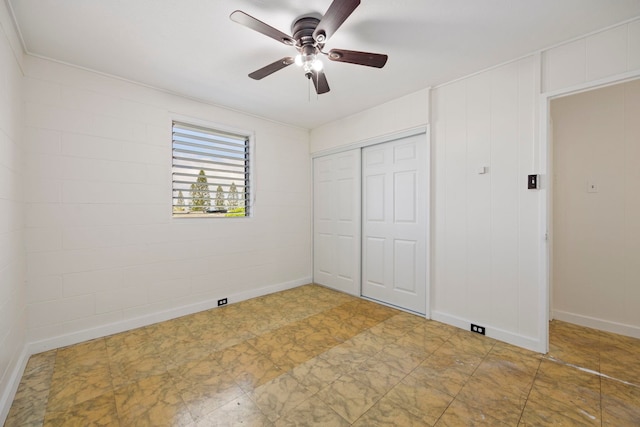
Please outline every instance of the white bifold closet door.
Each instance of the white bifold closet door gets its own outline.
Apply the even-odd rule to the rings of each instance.
[[[427,210],[428,206],[427,153],[426,134],[420,134],[393,141],[362,148],[362,296],[400,307],[418,313],[425,314],[427,305]]]
[[[356,149],[316,158],[313,160],[314,184],[314,282],[354,295],[360,295],[360,271],[361,265],[360,256],[361,240],[360,236],[361,226],[361,149]]]

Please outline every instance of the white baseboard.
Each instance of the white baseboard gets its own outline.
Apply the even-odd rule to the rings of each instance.
[[[503,342],[516,346],[540,353],[546,353],[546,343],[541,342],[540,340],[518,334],[490,326],[492,325],[482,324],[485,328],[485,335]],[[474,321],[436,311],[431,311],[431,319],[437,321],[469,331],[471,323],[475,323]]]
[[[0,425],[4,425],[5,422],[8,415],[14,398],[19,386],[23,374],[30,356],[27,351],[26,345],[22,351],[13,369],[10,374],[6,389],[1,392],[0,399]]]
[[[2,425],[9,411],[26,365],[31,355],[74,344],[145,326],[217,307],[217,297],[205,301],[143,316],[75,332],[25,344],[19,360],[11,374],[7,388],[2,391],[0,403],[0,425]],[[225,296],[230,304],[284,290],[295,288],[312,282],[312,277],[306,277],[296,280],[233,294]]]
[[[63,347],[145,326],[217,307],[217,297],[205,301],[139,317],[54,337],[39,341],[26,343],[18,361],[12,372],[6,389],[2,391],[0,403],[0,425],[4,424],[22,377],[24,370],[31,355],[54,349]],[[291,281],[223,296],[228,299],[229,304],[285,290],[312,283],[312,279],[310,276]]]
[[[587,327],[640,339],[640,326],[625,324],[578,314],[557,310],[553,310],[553,317],[554,319]]]
[[[296,280],[232,294],[228,294],[203,301],[167,310],[92,328],[33,342],[27,343],[27,351],[29,355],[67,346],[93,339],[99,338],[164,321],[210,309],[217,308],[217,300],[225,296],[230,304],[311,283],[311,277],[305,277]]]

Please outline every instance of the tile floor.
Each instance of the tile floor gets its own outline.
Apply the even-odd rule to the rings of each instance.
[[[564,426],[575,425],[640,426],[640,341],[555,321],[551,323],[551,349],[546,357],[465,331],[313,285],[309,285],[33,356],[29,361],[5,426],[307,426]]]

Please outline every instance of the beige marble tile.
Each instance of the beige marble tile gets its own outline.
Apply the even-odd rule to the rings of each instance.
[[[165,374],[148,377],[122,387],[115,390],[116,405],[121,424],[127,425],[146,426],[185,426],[193,424],[194,420],[187,406],[182,399],[169,374]]]
[[[334,427],[346,427],[350,425],[347,421],[338,414],[322,401],[312,396],[291,410],[284,416],[278,419],[275,423],[275,427],[309,427],[313,426]]]
[[[236,383],[247,393],[284,374],[286,372],[276,365],[268,358],[261,356],[233,370],[233,376]]]
[[[386,394],[385,398],[394,403],[396,406],[401,407],[410,412],[428,425],[433,425],[441,416],[453,400],[453,397],[439,390],[430,387],[426,387],[419,381],[415,377],[407,376],[398,384]]]
[[[296,380],[308,390],[313,393],[316,393],[340,377],[342,373],[326,360],[320,357],[316,357],[293,368],[290,373]]]
[[[536,427],[576,426],[601,426],[600,419],[598,419],[586,414],[581,418],[571,417],[562,412],[552,409],[544,403],[536,401],[528,401],[521,418],[519,426]],[[624,426],[624,424],[619,424],[619,426]]]
[[[475,407],[469,405],[456,399],[449,406],[435,424],[438,427],[466,427],[470,426],[477,427],[504,427],[518,425],[507,423],[500,419],[494,417],[482,409]]]
[[[91,400],[112,390],[112,382],[109,367],[103,366],[99,366],[93,369],[87,369],[72,371],[60,370],[56,369],[52,377],[50,390],[48,398],[47,411],[62,411],[85,401]]]
[[[294,377],[289,374],[284,374],[270,381],[255,389],[250,395],[252,399],[269,420],[273,422],[285,414],[310,397],[312,393],[297,382]]]
[[[395,427],[399,426],[408,427],[420,427],[429,425],[419,416],[403,407],[398,405],[385,396],[376,403],[352,425],[356,427],[384,426]]]
[[[115,403],[114,393],[112,391],[92,399],[84,401],[74,406],[69,407],[62,411],[48,411],[43,424],[46,427],[63,426],[76,427],[95,426],[115,426],[119,425],[119,419]]]
[[[315,395],[342,417],[351,423],[355,422],[358,418],[371,408],[385,393],[380,391],[359,382],[352,375],[345,374]]]
[[[459,330],[447,340],[446,345],[459,353],[481,357],[486,356],[492,349],[497,342],[497,341],[485,336],[462,330]]]
[[[442,346],[448,338],[427,333],[421,328],[417,330],[411,330],[405,335],[397,340],[396,344],[406,350],[406,351],[414,354],[423,356],[425,358],[430,355]]]
[[[543,361],[529,395],[527,405],[531,405],[531,408],[546,408],[547,411],[560,413],[564,416],[571,418],[578,422],[594,422],[599,425],[601,418],[601,394],[600,377],[577,369],[573,367],[563,365],[548,361]]]
[[[236,427],[240,425],[250,427],[269,427],[273,425],[247,396],[242,396],[235,399],[208,415],[208,416],[197,422],[197,427]]]
[[[57,351],[55,365],[58,370],[72,371],[93,369],[100,366],[104,367],[108,366],[109,361],[105,339],[97,339],[68,347],[62,348]]]
[[[57,349],[31,356],[28,361],[23,375],[5,423],[6,426],[19,426],[42,425],[45,415],[50,388],[55,365]]]
[[[515,395],[527,396],[530,391],[539,366],[541,361],[535,358],[530,359],[526,356],[521,356],[517,353],[513,352],[504,352],[498,355],[491,352],[480,364],[474,373],[472,377],[481,379],[486,383],[491,385],[495,389],[500,389]]]
[[[41,426],[44,420],[47,405],[47,401],[49,390],[45,389],[46,390],[36,391],[25,393],[24,397],[14,399],[8,415],[4,425],[6,427]]]
[[[426,354],[419,352],[416,353],[409,351],[405,348],[397,343],[394,343],[387,346],[373,357],[373,358],[390,366],[406,375],[414,369],[427,358]]]
[[[126,358],[122,355],[118,358],[110,361],[111,380],[114,387],[119,387],[148,377],[166,373],[168,369],[166,355],[158,353],[146,353],[138,355],[134,353],[129,353]]]
[[[245,394],[242,388],[229,376],[225,374],[221,374],[205,379],[207,380],[195,384],[191,387],[179,390],[179,395],[187,406],[191,415],[195,420],[199,420],[231,401]]]
[[[401,363],[394,363],[398,360],[391,360],[385,355],[378,354],[364,362],[348,374],[366,386],[374,389],[384,394],[402,380],[407,374],[407,368]]]
[[[568,363],[584,367],[588,369],[599,371],[600,367],[600,335],[599,331],[574,325],[555,320],[550,323],[550,328],[549,351],[546,357]]]
[[[359,351],[370,356],[372,356],[381,351],[387,346],[396,342],[396,338],[390,338],[383,335],[373,333],[368,330],[366,330],[344,342],[344,344],[357,347]]]
[[[601,383],[602,391],[602,426],[616,426],[631,425],[640,426],[640,387],[619,382],[603,378]]]
[[[519,419],[526,402],[528,390],[525,392],[515,393],[511,390],[494,381],[490,381],[486,378],[480,378],[472,376],[456,396],[456,401],[463,403],[468,407],[510,425],[517,425]]]
[[[448,394],[454,397],[460,391],[482,360],[479,356],[457,353],[450,348],[448,348],[444,347],[438,350],[419,365],[409,374],[422,384],[427,387],[435,388]]]
[[[436,425],[440,426],[505,425],[598,425],[615,426],[640,425],[640,357],[640,340],[555,321],[550,323],[551,353],[545,356],[319,286],[311,285],[281,292],[33,356],[28,362],[5,426],[80,425],[277,426],[290,425]],[[566,365],[570,363],[594,370],[637,385],[609,379]]]
[[[121,357],[128,358],[132,354],[138,355],[158,352],[155,346],[149,339],[147,331],[143,328],[136,329],[113,335],[105,337],[105,342],[110,360],[117,359]]]
[[[178,390],[183,390],[195,387],[201,384],[209,384],[212,378],[216,378],[222,375],[225,375],[231,378],[227,370],[220,365],[217,361],[210,357],[195,361],[189,362],[171,369],[167,371]]]
[[[337,370],[341,373],[348,373],[355,369],[361,364],[370,358],[372,354],[369,348],[363,348],[355,344],[351,341],[347,341],[317,356],[323,359],[333,366]]]

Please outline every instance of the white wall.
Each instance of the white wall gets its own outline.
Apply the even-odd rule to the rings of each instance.
[[[432,120],[434,156],[434,245],[434,269],[432,318],[468,329],[471,322],[486,327],[487,335],[532,349],[542,350],[544,333],[539,326],[541,308],[539,293],[541,282],[539,267],[543,232],[539,228],[539,207],[543,190],[527,190],[527,174],[538,173],[538,141],[536,137],[538,60],[531,56],[432,90]],[[484,166],[486,173],[479,173]]]
[[[543,54],[543,68],[542,91],[546,93],[556,92],[569,88],[591,83],[614,76],[636,71],[640,69],[640,19],[631,22],[613,27],[572,41],[547,50]]]
[[[392,134],[401,131],[424,126],[429,123],[429,89],[424,89],[359,113],[321,126],[312,130],[310,136],[310,153],[315,153]]]
[[[308,153],[308,130],[290,127],[218,107],[207,105],[108,77],[29,56],[26,60],[26,138],[31,149],[27,158],[26,207],[26,232],[28,295],[28,340],[36,343],[32,350],[40,350],[207,308],[226,296],[230,302],[311,281],[311,174]],[[255,133],[255,205],[253,218],[215,219],[171,219],[171,118],[177,114]]]
[[[0,424],[4,421],[9,409],[6,403],[12,399],[20,375],[23,368],[22,364],[26,325],[25,312],[25,254],[23,242],[23,219],[24,205],[23,201],[24,159],[24,145],[22,139],[22,122],[23,118],[22,97],[22,72],[20,66],[22,54],[4,2],[0,6]]]
[[[344,119],[323,125],[311,131],[311,153],[329,150],[428,123],[429,108],[422,101],[431,94],[433,222],[432,243],[434,275],[432,279],[432,318],[467,329],[472,321],[487,327],[487,334],[514,344],[540,351],[546,351],[547,267],[545,235],[547,224],[546,139],[539,137],[540,112],[546,112],[539,101],[539,93],[549,96],[636,76],[640,71],[640,19],[576,39],[514,62],[424,92],[418,92]],[[527,174],[541,174],[541,190],[526,190]],[[478,168],[487,167],[487,174],[478,174]]]
[[[640,80],[629,82],[553,100],[551,106],[551,114],[553,121],[554,179],[553,216],[554,220],[553,239],[554,253],[553,286],[553,309],[555,318],[640,338],[640,254],[640,166]],[[588,183],[596,185],[597,192],[589,192]]]

